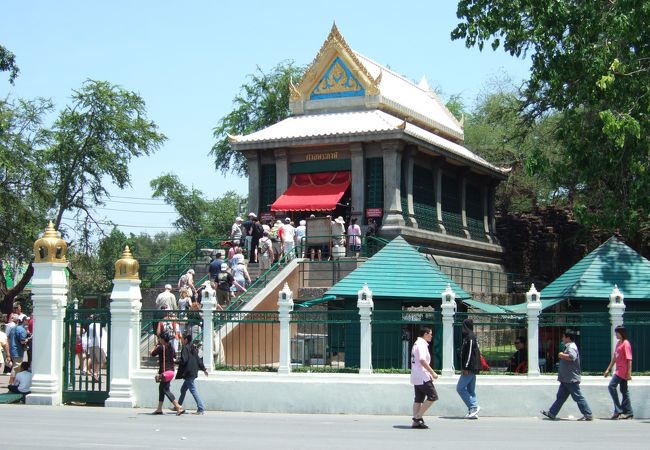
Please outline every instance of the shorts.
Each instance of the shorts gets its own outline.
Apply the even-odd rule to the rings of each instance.
[[[414,386],[414,394],[415,392],[414,401],[416,403],[422,403],[425,398],[429,401],[438,401],[438,395],[431,379],[423,384]]]

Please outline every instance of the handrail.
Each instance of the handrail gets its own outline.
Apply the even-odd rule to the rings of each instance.
[[[257,278],[247,289],[244,293],[234,299],[225,309],[228,311],[237,310],[251,299],[247,297],[252,297],[259,292],[253,289],[258,288],[264,283],[264,287],[280,270],[282,263],[287,261],[287,255],[283,254],[274,264]],[[273,275],[272,278],[268,276]]]

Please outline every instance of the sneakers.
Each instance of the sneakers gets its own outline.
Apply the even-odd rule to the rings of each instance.
[[[543,411],[540,411],[542,415],[551,420],[557,420],[555,416],[551,415],[551,413],[545,410],[541,410]]]
[[[197,410],[197,411],[191,414],[195,415],[205,415],[205,411],[201,410]]]
[[[626,414],[622,413],[624,414],[620,414],[619,419],[624,420],[628,419],[632,419],[634,418],[633,414]]]
[[[610,418],[612,420],[618,420],[620,418],[621,414],[622,413],[619,413],[615,412],[615,414],[614,412]]]
[[[582,417],[577,420],[579,421],[593,421],[593,416],[582,416]]]
[[[472,408],[468,413],[466,416],[466,418],[471,419],[478,419],[478,414],[481,408],[480,406],[475,407],[477,408]]]
[[[411,428],[414,429],[428,429],[429,427],[425,424],[423,419],[421,417],[420,419],[412,418],[412,423]]]

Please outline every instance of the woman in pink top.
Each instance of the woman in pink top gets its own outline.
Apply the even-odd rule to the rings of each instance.
[[[614,364],[616,368],[608,387],[609,391],[614,403],[614,412],[611,418],[612,420],[621,419],[633,419],[633,413],[628,388],[628,381],[632,379],[632,349],[627,337],[625,328],[621,326],[615,327],[615,332],[618,342],[614,352],[613,357],[603,375],[607,378]],[[619,402],[617,387],[619,384],[623,402]]]

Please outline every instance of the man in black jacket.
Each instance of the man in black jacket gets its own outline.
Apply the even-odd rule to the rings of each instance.
[[[478,419],[478,414],[480,407],[478,404],[475,390],[476,384],[476,376],[481,370],[480,352],[475,333],[473,330],[473,322],[470,318],[463,321],[463,326],[462,330],[463,340],[461,351],[461,361],[462,373],[457,384],[457,391],[461,398],[468,408],[465,418],[470,419]]]
[[[205,412],[205,407],[194,384],[194,382],[198,375],[198,370],[201,370],[208,376],[207,370],[203,363],[202,358],[198,358],[198,352],[192,341],[192,337],[189,333],[182,336],[183,344],[178,371],[177,370],[176,379],[185,379],[181,388],[178,403],[182,406],[188,389],[193,397],[197,405],[196,415],[203,415]]]

